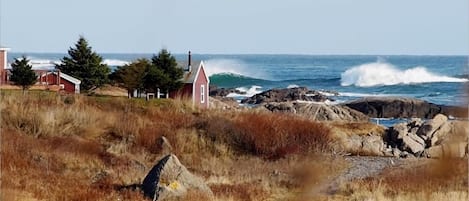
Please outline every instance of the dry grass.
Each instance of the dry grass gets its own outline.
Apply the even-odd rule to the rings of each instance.
[[[195,108],[186,100],[156,100],[148,101],[115,97],[93,97],[60,95],[48,92],[30,92],[24,95],[20,92],[10,91],[1,91],[1,123],[2,187],[2,199],[15,200],[144,200],[140,192],[129,189],[119,190],[119,186],[125,186],[140,183],[151,167],[163,156],[157,142],[160,136],[168,138],[173,147],[172,152],[179,156],[180,160],[193,172],[204,177],[215,194],[215,200],[234,200],[284,199],[293,197],[303,190],[301,184],[294,178],[295,170],[304,169],[306,165],[303,161],[314,160],[309,156],[300,152],[316,154],[327,150],[328,129],[321,124],[289,116],[279,116],[251,113],[225,113],[218,111],[202,111]],[[207,200],[201,195],[191,192],[183,200]],[[276,159],[271,161],[263,158]]]
[[[342,187],[340,192],[336,195],[334,200],[347,200],[351,199],[358,200],[372,200],[381,201],[394,200],[398,201],[405,200],[466,200],[469,198],[468,194],[467,173],[467,159],[450,159],[446,158],[435,161],[423,161],[421,165],[409,167],[400,167],[387,170],[379,176],[362,180],[350,182]]]
[[[187,100],[155,100],[147,101],[122,97],[68,96],[45,92],[30,92],[25,95],[14,91],[1,91],[1,160],[2,180],[0,200],[145,200],[140,192],[122,187],[140,183],[148,171],[164,154],[157,142],[160,136],[166,136],[172,145],[173,151],[190,171],[203,177],[214,192],[214,200],[327,200],[327,196],[318,194],[317,190],[348,166],[341,158],[327,154],[337,139],[335,131],[380,132],[374,126],[335,123],[327,125],[293,116],[250,112],[203,111],[193,107]],[[377,181],[365,180],[357,186],[344,188],[334,199],[356,198],[360,192],[375,195]],[[391,186],[410,172],[404,172],[400,175],[388,175],[387,179],[378,181],[381,186],[387,186],[398,189],[398,185]],[[441,190],[434,192],[448,192],[447,196],[459,196],[460,189],[450,185],[443,185]],[[177,200],[207,200],[208,198],[191,191],[186,197]],[[423,192],[402,189],[398,195],[416,195]],[[381,190],[384,197],[399,191],[390,192]],[[416,184],[409,180],[403,180],[411,185]],[[461,188],[468,184],[459,182]]]

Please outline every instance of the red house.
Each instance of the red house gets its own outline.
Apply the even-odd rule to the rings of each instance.
[[[7,65],[7,51],[9,50],[8,48],[0,47],[0,85],[5,84],[7,79],[7,69],[6,71]]]
[[[46,90],[63,91],[69,93],[80,93],[80,87],[81,81],[71,76],[54,69],[49,70],[45,70],[33,69],[38,77],[38,82],[31,88],[38,89]],[[8,65],[7,60],[7,51],[10,49],[6,48],[0,47],[0,87],[4,86],[6,88],[11,85],[10,78],[9,80],[11,74],[10,69],[7,69]]]
[[[40,81],[39,81],[41,85],[56,85],[60,86],[60,89],[68,93],[74,93],[79,94],[80,92],[80,87],[81,81],[71,76],[61,72],[57,70],[58,71],[52,71],[44,73],[41,73],[39,77],[38,75]]]
[[[170,92],[169,96],[172,98],[180,97],[184,97],[189,98],[194,106],[205,109],[209,108],[209,79],[205,71],[203,61],[195,62],[195,65],[192,65],[191,56],[191,52],[189,52],[189,57],[187,65],[183,65],[184,73],[182,80],[184,84],[183,88],[178,91]]]

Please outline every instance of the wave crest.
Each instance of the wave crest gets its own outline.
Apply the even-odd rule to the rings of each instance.
[[[428,71],[425,67],[420,66],[405,70],[401,70],[397,68],[391,64],[378,62],[379,63],[370,63],[357,66],[347,70],[341,74],[341,86],[350,86],[352,85],[360,87],[365,87],[380,86],[404,84],[430,83],[431,82],[466,82],[469,80],[467,79],[450,77],[446,76],[439,75]]]

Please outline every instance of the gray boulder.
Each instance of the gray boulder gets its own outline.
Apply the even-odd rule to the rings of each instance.
[[[189,189],[194,190],[207,195],[213,196],[213,194],[209,187],[204,183],[203,179],[190,173],[185,166],[182,165],[176,156],[171,154],[166,156],[159,161],[150,171],[144,179],[142,185],[142,189],[146,197],[150,198],[154,201],[158,200],[162,200],[173,197],[179,197],[184,196]]]
[[[248,104],[256,104],[276,102],[285,102],[298,100],[302,101],[306,101],[323,102],[327,100],[334,101],[318,91],[312,90],[305,87],[298,87],[296,88],[271,89],[242,100],[241,103]]]
[[[447,144],[434,146],[429,148],[425,150],[427,157],[432,158],[440,158],[444,157],[457,158],[462,158],[466,156],[467,154],[467,143],[465,142],[461,142],[457,143],[449,143]]]
[[[297,114],[314,120],[323,121],[368,121],[369,118],[365,115],[357,111],[351,109],[345,106],[336,105],[332,105],[312,103],[285,102],[278,103],[273,102],[263,105],[266,109],[272,112],[280,112]]]
[[[404,136],[402,140],[402,145],[404,150],[409,152],[415,155],[420,155],[425,148],[425,146],[420,143],[416,141],[412,138],[408,136]]]
[[[438,105],[425,101],[413,98],[397,97],[367,97],[352,101],[343,104],[355,110],[362,112],[370,117],[377,118],[413,118],[411,117],[425,118],[429,119],[440,113],[447,115],[451,115],[457,117],[466,117],[464,112],[460,111],[467,111],[467,109],[452,106],[448,106]]]

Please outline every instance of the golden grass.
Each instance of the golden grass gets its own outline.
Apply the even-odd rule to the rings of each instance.
[[[344,188],[335,198],[321,194],[319,190],[347,166],[342,157],[330,156],[331,145],[335,143],[338,130],[346,134],[351,130],[363,132],[381,132],[380,128],[376,128],[372,124],[334,123],[327,125],[294,116],[251,112],[228,112],[196,109],[188,100],[154,100],[148,101],[123,97],[60,95],[56,93],[30,91],[26,95],[13,91],[0,91],[1,125],[1,158],[2,182],[0,200],[145,200],[140,192],[124,187],[140,183],[148,171],[164,154],[157,143],[160,136],[164,136],[172,143],[173,151],[190,171],[204,178],[214,193],[214,200],[317,200],[358,198],[363,194],[388,196],[393,193],[375,188],[375,180],[367,180],[354,186]],[[449,185],[443,185],[441,190],[435,190],[436,196],[462,196],[460,188]],[[396,176],[388,175],[379,185],[397,188],[398,179],[411,173],[405,172]],[[178,200],[207,200],[207,197],[190,191],[187,196]],[[422,192],[401,188],[397,196],[417,196]],[[402,180],[410,185],[416,184],[409,180]],[[461,188],[468,184],[460,183]]]

